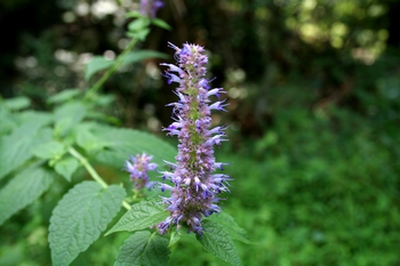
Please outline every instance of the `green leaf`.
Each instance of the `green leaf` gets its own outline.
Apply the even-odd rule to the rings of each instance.
[[[168,240],[155,233],[151,235],[149,231],[139,231],[130,236],[124,243],[121,247],[121,251],[117,256],[115,265],[118,266],[136,266],[140,266],[144,265],[149,266],[160,266],[167,265],[169,257],[170,250],[168,248]]]
[[[157,51],[147,50],[138,50],[140,51],[135,51],[128,53],[124,60],[124,64],[128,64],[136,62],[139,62],[145,59],[152,58],[157,58],[168,59],[169,57],[167,54],[158,52]]]
[[[126,33],[127,37],[132,37],[130,38],[141,40],[139,41],[144,41],[149,33],[150,33],[150,30],[147,28],[145,28],[140,30],[132,32],[128,32]]]
[[[210,220],[204,220],[202,223],[204,229],[201,237],[197,236],[198,241],[202,244],[203,248],[215,256],[233,265],[241,265],[240,257],[237,252],[236,247],[229,233],[225,230],[223,226]]]
[[[51,140],[52,134],[51,130],[48,128],[40,128],[41,124],[36,124],[35,121],[30,121],[19,126],[9,135],[4,136],[0,138],[0,179],[1,179],[8,174],[22,165],[33,156],[31,150],[40,144],[45,143]]]
[[[75,158],[71,157],[67,157],[62,159],[55,164],[55,170],[58,174],[62,175],[69,183],[71,181],[71,177],[74,172],[75,172],[79,165],[79,163]]]
[[[37,146],[33,149],[32,148],[32,153],[36,156],[43,159],[54,159],[61,158],[66,151],[64,145],[56,141],[52,140],[50,141]]]
[[[135,18],[142,17],[141,13],[137,11],[130,11],[132,12],[127,12],[125,15],[126,18]]]
[[[86,114],[87,110],[86,106],[79,102],[70,102],[63,105],[56,110],[54,114],[55,116],[55,128],[54,130],[56,135],[62,136],[69,132],[73,128],[75,127],[82,121]]]
[[[232,238],[232,239],[240,241],[247,244],[251,244],[252,243],[249,239],[247,234],[246,231],[237,224],[232,216],[223,212],[222,213],[209,216],[206,220],[210,220],[224,227],[225,231],[227,231]]]
[[[107,149],[98,154],[96,158],[99,162],[117,167],[122,167],[123,162],[129,158],[129,155],[136,155],[134,154],[145,152],[150,155],[154,155],[154,162],[161,166],[165,164],[163,160],[173,161],[177,153],[176,149],[168,143],[148,133],[129,129],[123,129],[101,126],[93,127],[92,132]]]
[[[181,236],[180,232],[176,231],[172,231],[170,238],[170,239],[168,247],[170,247],[174,245],[179,242],[180,238],[181,240]]]
[[[147,17],[139,17],[138,19],[134,20],[128,24],[128,30],[133,33],[141,31],[148,28],[150,21]]]
[[[85,74],[85,80],[87,81],[95,74],[110,67],[114,64],[114,61],[105,59],[103,56],[94,56],[91,61],[87,64]]]
[[[92,130],[95,126],[96,128],[96,124],[90,123],[86,123],[79,125],[76,129],[75,133],[76,137],[76,141],[79,146],[84,149],[89,153],[93,153],[102,149],[106,146],[107,146],[109,142],[110,141],[101,139],[94,133],[93,134]]]
[[[170,25],[163,20],[156,18],[152,20],[151,23],[159,27],[167,30],[171,30],[173,28]]]
[[[66,194],[58,204],[54,210],[50,220],[49,235],[49,240],[53,265],[68,265],[77,257],[79,253],[84,251],[99,237],[101,232],[106,229],[107,225],[118,212],[126,193],[122,187],[115,185],[110,186],[107,188],[103,188],[97,183],[93,181],[86,181],[77,185]]]
[[[0,192],[0,224],[17,212],[30,204],[42,195],[50,186],[54,177],[53,173],[41,167],[31,167],[33,168],[28,168],[19,173],[4,186]]]
[[[7,108],[11,110],[19,110],[24,109],[30,106],[30,99],[26,97],[22,96],[21,97],[17,97],[9,99],[4,100],[4,102]]]
[[[105,234],[108,235],[114,232],[121,231],[127,231],[132,232],[150,228],[150,227],[155,225],[167,218],[169,215],[164,205],[159,203],[159,198],[158,200],[152,199],[153,200],[142,201],[136,204],[132,205],[132,208],[122,216],[120,220]]]
[[[47,101],[47,103],[52,103],[50,104],[59,103],[65,102],[83,93],[82,92],[80,89],[67,89],[69,90],[64,90],[50,97]]]

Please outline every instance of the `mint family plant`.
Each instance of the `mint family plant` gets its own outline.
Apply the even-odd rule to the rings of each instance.
[[[141,13],[133,12],[127,16],[137,18],[129,24],[127,35],[132,38],[124,51],[112,62],[96,56],[86,67],[86,77],[89,81],[97,72],[104,71],[100,79],[86,90],[66,90],[50,97],[47,102],[53,107],[49,112],[31,110],[29,99],[22,97],[0,100],[0,178],[5,185],[0,189],[0,224],[41,197],[61,177],[70,183],[74,173],[83,167],[93,181],[80,180],[58,202],[51,215],[48,237],[53,265],[68,265],[100,237],[121,231],[132,232],[131,236],[123,243],[114,265],[167,265],[171,248],[187,233],[193,232],[204,249],[221,259],[233,265],[241,265],[233,239],[249,243],[245,232],[236,224],[231,216],[223,213],[218,205],[220,194],[228,191],[229,176],[218,172],[227,164],[215,161],[213,146],[227,140],[222,126],[211,128],[211,110],[224,110],[225,102],[219,99],[224,92],[222,88],[211,89],[209,82],[205,77],[207,60],[203,47],[185,43],[181,49],[172,44],[178,64],[161,64],[170,70],[164,73],[170,83],[179,83],[175,93],[179,100],[172,104],[174,122],[165,129],[172,136],[177,135],[179,140],[178,151],[168,143],[145,132],[117,127],[112,123],[116,119],[99,112],[98,107],[110,104],[113,98],[108,95],[99,94],[99,90],[107,80],[120,66],[151,57],[164,57],[164,55],[153,51],[140,50],[132,51],[137,42],[146,38],[151,24],[169,29],[169,25],[155,17],[155,10],[161,6],[162,1],[142,1]],[[133,183],[129,197],[122,184],[107,184],[94,165],[105,165],[127,171]],[[155,171],[158,166],[159,180],[149,180],[148,171]],[[126,212],[115,224],[111,224],[122,207]],[[154,193],[147,197],[144,191],[151,187]],[[211,102],[210,97],[217,97],[217,101]]]

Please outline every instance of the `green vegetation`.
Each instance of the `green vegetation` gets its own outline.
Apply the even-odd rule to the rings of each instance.
[[[160,132],[161,126],[170,124],[169,112],[163,106],[170,101],[171,87],[163,84],[157,71],[159,60],[141,61],[154,56],[166,60],[167,42],[200,41],[210,52],[210,78],[216,76],[213,86],[223,86],[228,92],[228,113],[216,116],[218,123],[228,125],[229,142],[224,143],[216,153],[217,160],[231,163],[224,171],[232,176],[231,193],[224,195],[223,209],[248,233],[251,243],[236,243],[243,265],[380,265],[400,265],[400,259],[400,91],[400,45],[390,24],[395,22],[392,10],[399,6],[399,1],[329,1],[325,0],[281,1],[184,1],[189,16],[172,0],[160,14],[172,27],[171,32],[152,31],[146,41],[139,44],[144,54],[129,55],[122,64],[122,69],[96,90],[102,91],[85,119],[97,119],[107,124],[120,127],[112,134],[97,128],[96,132],[82,130],[103,139],[117,142],[114,133],[125,134],[126,127],[144,130],[168,142],[174,142]],[[101,55],[105,50],[120,51],[119,42],[126,40],[122,33],[128,24],[112,24],[118,15],[109,14],[103,18],[92,18],[88,15],[77,15],[71,5],[59,0],[58,6],[51,7],[65,17],[74,13],[74,20],[59,22],[58,27],[69,33],[62,37],[50,24],[41,28],[40,34],[31,34],[22,28],[18,38],[23,41],[11,53],[13,58],[0,62],[2,84],[0,100],[12,111],[24,110],[31,104],[36,111],[50,111],[52,106],[78,96],[87,84],[93,85],[110,63],[103,57],[95,57],[99,64],[91,64],[86,76],[82,70],[87,52]],[[0,265],[42,266],[51,264],[48,236],[48,228],[53,209],[69,189],[90,176],[82,169],[75,172],[54,180],[49,190],[27,207],[21,202],[21,210],[0,226]],[[119,232],[102,237],[76,258],[71,265],[112,265],[124,241],[132,235],[127,232]],[[169,265],[228,265],[206,252],[200,252],[202,246],[193,235],[183,235],[171,251]],[[98,156],[94,169],[110,184],[129,183],[129,175],[117,169],[123,167],[124,154],[112,161],[110,150]],[[48,116],[36,114],[19,117],[20,121],[34,119],[28,129],[38,135],[35,141],[51,138],[51,132],[39,131],[40,125],[48,123]],[[5,156],[0,189],[4,188],[17,166]],[[14,126],[13,121],[3,114],[0,129],[0,135],[6,135]],[[135,153],[140,150],[126,139],[118,145],[118,151]],[[7,12],[17,12],[27,1],[4,1]],[[21,134],[8,139],[17,143],[24,142],[23,134],[28,128],[21,128]],[[109,226],[107,231],[123,216],[122,210]],[[11,63],[15,73],[9,77],[5,74]],[[67,117],[68,111],[58,110],[58,116]],[[64,90],[63,99],[51,96]],[[53,146],[46,153],[57,153],[57,147]],[[75,119],[80,120],[81,111],[75,110]],[[27,150],[15,150],[24,156]],[[121,8],[121,1],[114,1]],[[46,10],[39,4],[38,10]],[[157,163],[163,163],[159,155]]]

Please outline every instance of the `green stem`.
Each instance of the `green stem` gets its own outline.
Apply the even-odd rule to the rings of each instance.
[[[121,65],[123,62],[127,54],[132,50],[136,43],[137,43],[138,39],[134,38],[136,39],[132,39],[124,50],[117,58],[115,62],[107,71],[87,92],[85,96],[86,99],[93,97],[93,96],[104,84],[115,72]]]
[[[68,150],[69,153],[74,157],[83,165],[94,180],[100,184],[103,188],[107,188],[109,186],[108,185],[100,176],[88,161],[84,156],[83,156],[76,150],[72,147],[69,147]],[[132,209],[131,208],[129,204],[125,201],[122,202],[122,203],[124,207],[128,210]]]

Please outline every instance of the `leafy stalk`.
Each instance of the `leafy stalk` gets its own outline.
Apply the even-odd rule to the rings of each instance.
[[[133,48],[136,44],[138,40],[137,38],[132,38],[128,45],[127,46],[124,50],[117,58],[115,62],[104,74],[87,92],[85,96],[86,100],[92,97],[104,84],[115,72],[121,65],[127,55]]]
[[[109,186],[108,185],[100,176],[93,167],[84,156],[81,155],[77,150],[72,147],[69,147],[68,150],[69,153],[74,157],[83,165],[94,180],[100,184],[103,188],[107,188]],[[128,210],[132,209],[131,208],[129,204],[125,201],[122,202],[123,206]]]

